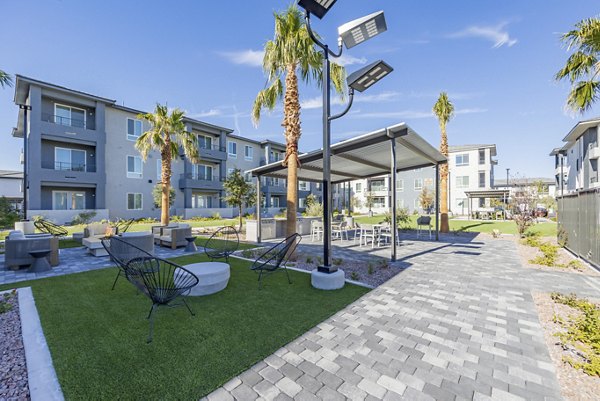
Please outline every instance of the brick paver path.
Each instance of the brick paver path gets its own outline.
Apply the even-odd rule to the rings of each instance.
[[[259,398],[285,400],[345,399],[470,400],[546,400],[561,399],[559,388],[531,295],[532,291],[552,291],[575,292],[584,296],[600,297],[600,282],[599,278],[565,273],[542,272],[521,267],[513,241],[477,239],[465,243],[448,237],[446,243],[416,242],[401,249],[400,256],[411,266],[406,270],[271,355],[208,396],[208,400],[251,400]]]

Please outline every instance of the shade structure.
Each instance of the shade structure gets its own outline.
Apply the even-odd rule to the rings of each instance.
[[[409,127],[405,122],[385,128],[331,145],[331,183],[337,183],[389,174],[392,160],[392,153],[390,149],[390,141],[395,140],[396,170],[403,171],[446,163],[446,157]],[[300,166],[298,170],[298,180],[306,181],[321,182],[323,178],[323,151],[319,149],[299,156]],[[280,162],[276,162],[247,171],[255,176],[263,176],[283,178],[287,178],[287,167]]]

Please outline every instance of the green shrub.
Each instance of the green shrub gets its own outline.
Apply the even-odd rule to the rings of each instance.
[[[564,248],[567,245],[568,241],[568,234],[564,227],[560,226],[558,227],[557,236],[557,241],[559,245],[560,246]]]
[[[249,259],[254,259],[255,255],[254,254],[254,250],[247,249],[242,251],[242,257]]]
[[[158,220],[154,218],[151,218],[147,217],[145,218],[141,218],[136,220],[135,222],[141,224],[153,224],[158,222]]]
[[[582,271],[584,270],[584,265],[581,261],[577,259],[574,259],[565,265],[566,268],[575,270]]]
[[[371,264],[370,262],[368,265],[367,273],[370,275],[372,275],[374,273],[374,269],[372,265]]]
[[[183,216],[179,216],[175,215],[173,216],[171,216],[170,219],[171,222],[180,222],[184,221],[184,220]]]
[[[212,220],[221,220],[222,218],[219,212],[214,212],[211,217]]]
[[[538,247],[541,252],[542,252],[543,256],[538,256],[530,260],[530,262],[536,264],[545,266],[549,266],[551,267],[556,265],[557,255],[558,257],[558,252],[559,246],[555,245],[545,242],[546,243],[541,243]]]
[[[350,276],[351,280],[358,281],[360,277],[358,273],[356,272],[352,272]]]
[[[307,258],[306,256],[306,263],[308,264],[312,264],[313,262],[313,261],[312,257],[308,256]]]
[[[91,211],[87,212],[82,212],[77,215],[73,218],[72,223],[74,225],[80,225],[89,224],[97,214],[95,211]]]
[[[343,263],[343,259],[339,258],[333,258],[332,261],[333,265],[338,266],[339,266]]]
[[[6,197],[2,196],[0,199],[0,228],[10,228],[14,227],[14,223],[20,220],[20,216],[13,208],[10,204]]]
[[[11,292],[3,294],[2,298],[0,300],[0,314],[2,314],[12,310],[13,306],[9,303],[10,299],[14,298],[16,295],[16,290],[12,290]]]

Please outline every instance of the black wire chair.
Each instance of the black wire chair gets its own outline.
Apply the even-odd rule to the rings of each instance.
[[[273,273],[277,270],[281,268],[285,270],[289,285],[291,282],[286,265],[289,258],[294,252],[296,248],[301,241],[302,237],[297,233],[288,237],[276,245],[272,247],[257,258],[251,267],[251,270],[257,271],[259,275],[258,279],[259,283],[259,291],[262,287],[262,276]]]
[[[111,260],[118,268],[118,272],[111,289],[114,290],[117,281],[121,275],[126,276],[126,267],[130,260],[142,257],[154,257],[153,255],[147,252],[119,237],[115,236],[107,237],[101,239],[102,245],[109,255]]]
[[[152,257],[141,257],[130,260],[127,264],[125,270],[127,279],[152,301],[152,306],[148,315],[149,323],[149,335],[147,341],[149,344],[153,339],[154,313],[160,306],[167,306],[172,307],[185,305],[192,316],[196,316],[183,297],[187,293],[199,282],[198,278],[191,272],[184,268],[176,264],[163,259]],[[176,304],[172,302],[181,296],[182,304]]]
[[[37,229],[43,233],[50,234],[56,237],[63,237],[67,235],[68,231],[63,227],[57,225],[48,220],[42,219],[34,221],[34,225]]]
[[[127,220],[120,219],[113,224],[113,225],[116,229],[117,234],[121,234],[128,231],[128,230],[134,221],[134,219],[132,218]]]
[[[231,226],[225,226],[220,228],[214,233],[213,233],[204,246],[206,255],[212,260],[223,258],[228,262],[228,257],[238,249],[239,245],[239,236],[237,230]]]

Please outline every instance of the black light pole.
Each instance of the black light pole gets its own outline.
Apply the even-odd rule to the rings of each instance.
[[[31,105],[19,104],[19,108],[24,111],[24,118],[23,133],[24,141],[23,152],[24,156],[23,161],[23,205],[23,220],[27,220],[27,209],[28,183],[28,164],[27,166],[28,158],[28,111],[31,110]]]

